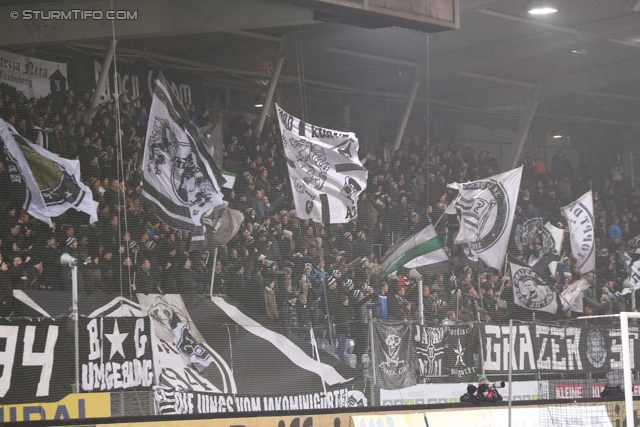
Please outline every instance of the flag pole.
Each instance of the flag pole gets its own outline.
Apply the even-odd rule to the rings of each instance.
[[[215,248],[214,256],[212,272],[212,275],[210,287],[210,297],[214,296],[213,295],[213,290],[214,282],[216,271],[216,267],[218,251],[218,247]]]
[[[434,226],[434,230],[436,228],[440,221],[446,213],[449,208],[450,207],[456,202],[459,197],[459,196],[451,202],[443,212],[437,221]]]
[[[420,325],[424,327],[424,313],[423,286],[423,282],[422,277],[421,275],[418,281],[419,295],[419,315]]]
[[[500,289],[500,299],[502,299],[502,292],[505,285],[507,276],[508,260],[508,254],[505,254],[505,258],[504,269],[502,285]]]

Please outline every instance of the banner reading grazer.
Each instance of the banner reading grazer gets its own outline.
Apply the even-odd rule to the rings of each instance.
[[[0,50],[0,83],[4,83],[15,88],[18,91],[23,92],[28,99],[34,97],[39,99],[47,96],[53,93],[64,93],[67,89],[67,64],[43,60]]]
[[[73,342],[70,338],[65,327],[61,321],[43,320],[36,322],[26,320],[8,321],[0,318],[0,341],[2,345],[0,353],[0,365],[2,372],[0,379],[0,400],[1,404],[56,401],[61,399],[71,391],[69,385],[73,380]]]
[[[514,346],[513,371],[522,372],[568,372],[589,371],[608,372],[622,368],[621,329],[603,329],[553,326],[537,324],[521,324],[514,327]],[[484,356],[484,369],[487,374],[504,374],[508,372],[509,326],[490,325],[484,324],[481,328]],[[629,326],[630,341],[633,357],[631,361],[632,368],[639,366],[640,356],[640,336],[639,327]]]
[[[309,219],[327,224],[346,223],[357,218],[357,202],[359,194],[366,189],[367,172],[358,158],[358,139],[354,133],[326,129],[309,124],[287,113],[276,105],[293,193],[297,216],[302,219]]]
[[[314,392],[310,390],[302,394],[296,395],[270,396],[246,396],[223,394],[203,393],[171,389],[164,387],[154,387],[154,398],[156,414],[161,415],[184,414],[207,414],[229,412],[252,412],[327,409],[334,409],[350,407],[367,407],[367,399],[361,391],[345,388],[327,389],[326,393],[322,390]]]
[[[408,387],[415,385],[416,381],[415,372],[413,361],[413,348],[411,336],[411,328],[409,323],[404,321],[385,321],[375,320],[374,326],[375,366],[377,379],[377,383],[381,388],[390,389],[396,389]]]
[[[111,390],[126,389],[136,387],[151,387],[153,383],[153,362],[149,318],[121,317],[103,317],[90,319],[80,318],[80,342],[81,386],[83,391]]]

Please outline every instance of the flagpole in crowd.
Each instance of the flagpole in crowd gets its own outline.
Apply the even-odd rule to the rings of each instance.
[[[423,285],[422,274],[418,280],[419,298],[419,315],[420,325],[424,327],[424,306],[423,289]]]
[[[216,247],[214,251],[214,256],[212,272],[212,276],[210,286],[210,297],[214,296],[213,295],[213,289],[216,271],[216,267],[218,251],[218,247]]]

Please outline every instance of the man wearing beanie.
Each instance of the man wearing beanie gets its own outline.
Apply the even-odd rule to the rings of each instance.
[[[481,403],[477,400],[477,390],[478,390],[474,385],[470,384],[467,387],[467,392],[460,397],[459,400],[462,403],[469,403],[477,405]]]

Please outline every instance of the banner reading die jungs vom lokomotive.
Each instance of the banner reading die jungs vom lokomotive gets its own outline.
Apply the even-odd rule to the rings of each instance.
[[[47,96],[53,93],[64,93],[67,89],[67,64],[44,60],[27,56],[15,54],[11,52],[0,50],[0,83],[4,83],[24,93],[28,99],[34,97],[39,99]]]

